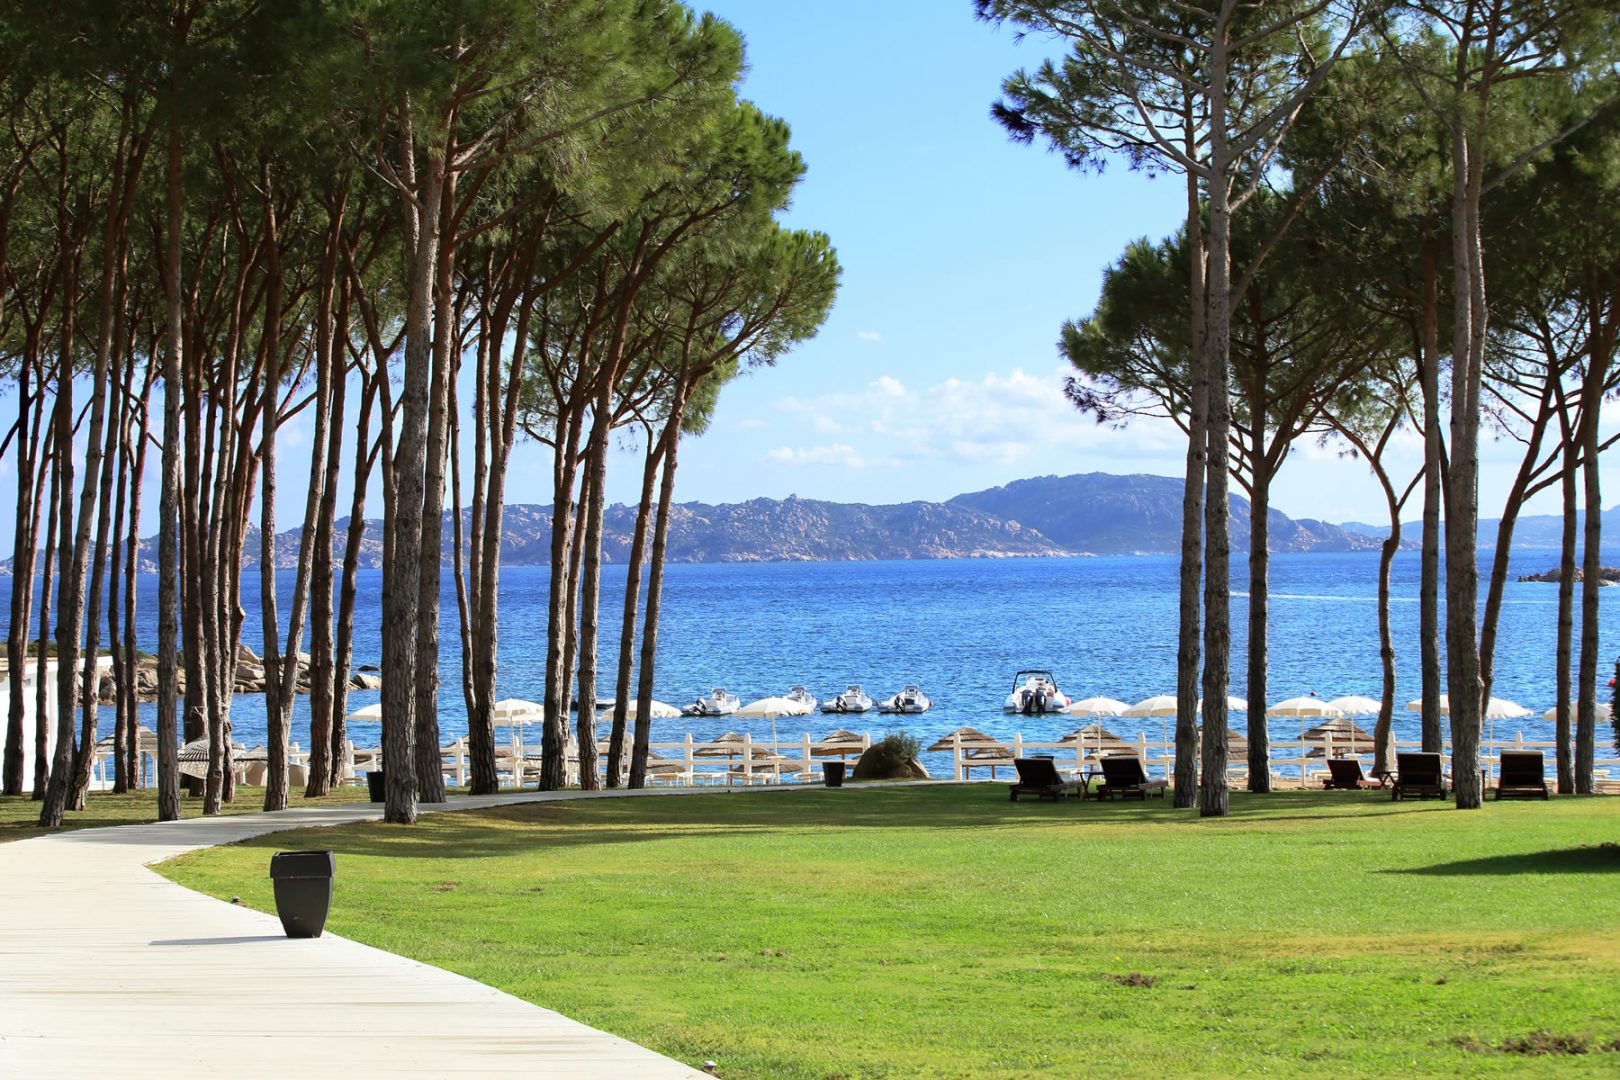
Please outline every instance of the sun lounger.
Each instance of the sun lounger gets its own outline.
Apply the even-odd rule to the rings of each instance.
[[[1329,775],[1323,778],[1324,790],[1375,790],[1385,787],[1383,781],[1365,778],[1359,759],[1353,758],[1331,758],[1327,760]]]
[[[1409,797],[1418,798],[1444,798],[1447,794],[1442,772],[1441,754],[1432,752],[1403,752],[1397,754],[1397,770],[1391,790],[1391,800],[1402,800]]]
[[[1495,796],[1497,800],[1505,798],[1534,798],[1549,799],[1550,793],[1545,778],[1545,762],[1543,753],[1539,751],[1505,751],[1500,753],[1500,774]]]
[[[1009,786],[1010,801],[1017,801],[1020,794],[1033,794],[1040,798],[1059,799],[1071,794],[1078,794],[1083,798],[1085,793],[1086,781],[1082,779],[1069,780],[1060,775],[1052,758],[1035,757],[1013,759],[1019,779]]]
[[[1150,792],[1162,798],[1169,785],[1166,780],[1149,780],[1140,758],[1130,754],[1113,754],[1100,758],[1104,779],[1103,784],[1097,789],[1096,796],[1100,801],[1115,795],[1121,798],[1132,797],[1145,800]]]

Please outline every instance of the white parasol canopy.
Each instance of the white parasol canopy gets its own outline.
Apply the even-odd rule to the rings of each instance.
[[[1227,696],[1227,707],[1229,712],[1231,711],[1248,712],[1248,704],[1246,700],[1232,696]],[[1197,702],[1196,707],[1198,713],[1202,715],[1204,699],[1200,698]]]
[[[1311,696],[1301,696],[1283,700],[1272,705],[1266,711],[1267,717],[1329,717],[1341,715],[1340,710],[1334,707],[1330,703]]]
[[[1488,719],[1515,719],[1528,717],[1534,715],[1532,711],[1514,702],[1492,696],[1486,704],[1483,716]],[[1440,694],[1440,715],[1449,715],[1449,698],[1447,694]],[[1424,705],[1420,697],[1408,703],[1407,707],[1408,711],[1421,712]]]
[[[745,718],[773,719],[783,717],[808,715],[813,709],[808,703],[781,696],[771,696],[750,703],[739,708],[734,715]]]
[[[1373,716],[1378,714],[1382,707],[1381,701],[1366,696],[1354,695],[1348,695],[1330,700],[1327,706],[1337,709],[1342,716]]]
[[[1092,697],[1073,702],[1062,711],[1068,715],[1090,717],[1117,716],[1124,715],[1130,707],[1127,703],[1106,697]]]
[[[347,715],[346,721],[352,723],[381,723],[383,718],[383,709],[381,701],[358,709]]]
[[[1134,718],[1175,716],[1177,709],[1177,698],[1173,695],[1157,695],[1145,699],[1131,706],[1120,715]]]
[[[1599,702],[1594,705],[1595,718],[1599,721],[1608,722],[1611,717],[1611,706],[1607,703]],[[1542,715],[1542,720],[1548,723],[1556,723],[1558,716],[1558,711],[1555,707],[1545,711]]]

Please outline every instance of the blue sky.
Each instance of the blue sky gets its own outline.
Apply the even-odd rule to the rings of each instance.
[[[809,168],[787,220],[831,235],[845,271],[839,302],[819,337],[768,369],[749,374],[726,388],[710,433],[683,444],[678,498],[714,502],[789,495],[868,503],[943,498],[1029,476],[1093,471],[1180,474],[1185,443],[1169,422],[1140,422],[1125,430],[1104,429],[1075,413],[1060,395],[1063,369],[1054,344],[1063,319],[1085,315],[1094,305],[1102,271],[1134,237],[1167,235],[1177,227],[1184,203],[1179,177],[1151,179],[1116,165],[1101,175],[1078,175],[1041,147],[1014,145],[987,116],[1002,79],[1016,67],[1036,64],[1051,46],[975,22],[969,0],[825,0],[807,5],[768,0],[719,0],[710,7],[745,33],[750,68],[742,94],[788,122]],[[1365,467],[1333,446],[1300,444],[1277,478],[1273,505],[1293,516],[1384,521],[1383,497]],[[282,528],[301,519],[308,458],[309,418],[301,415],[283,433],[278,518]],[[512,502],[549,502],[549,454],[531,443],[518,448],[508,495]],[[1520,448],[1508,440],[1483,445],[1482,516],[1498,515]],[[627,452],[610,469],[610,498],[634,502],[641,470]],[[1415,433],[1398,445],[1397,468],[1414,469],[1422,457]],[[0,462],[0,501],[13,501],[14,473],[10,459]],[[153,469],[145,524],[155,532],[157,474]],[[0,544],[9,551],[12,523],[0,518]],[[1551,492],[1532,509],[1554,512]]]

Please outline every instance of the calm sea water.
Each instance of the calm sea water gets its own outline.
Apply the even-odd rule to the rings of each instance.
[[[1103,695],[1127,701],[1174,691],[1177,563],[1173,557],[1086,558],[671,566],[668,571],[655,696],[678,707],[719,685],[749,701],[802,683],[823,699],[858,681],[877,699],[917,682],[937,703],[927,715],[904,718],[904,726],[928,742],[966,723],[999,736],[1049,741],[1081,723],[1069,717],[1006,717],[999,708],[1019,667],[1049,667],[1071,697]],[[1377,651],[1376,553],[1276,555],[1271,562],[1270,696],[1380,694],[1380,668]],[[1499,639],[1495,693],[1537,710],[1538,719],[1499,724],[1497,733],[1550,737],[1538,714],[1554,702],[1556,585],[1509,583]],[[538,699],[542,696],[548,574],[545,568],[510,568],[502,574],[499,696]],[[1418,557],[1405,552],[1396,561],[1392,610],[1398,660],[1398,702],[1418,697]],[[441,728],[446,740],[465,732],[453,585],[446,575],[441,665]],[[354,662],[375,664],[380,656],[380,571],[361,573]],[[679,719],[655,721],[654,742],[739,730],[768,739],[770,721]],[[903,720],[873,713],[860,717],[786,719],[776,725],[783,739],[847,726],[881,736]],[[605,574],[603,679],[611,691],[624,582],[623,568],[610,567]],[[1620,639],[1620,589],[1602,591],[1600,672],[1606,683]],[[239,696],[232,712],[237,740],[250,746],[264,742],[262,697]],[[1246,595],[1233,602],[1232,694],[1245,696]],[[244,642],[260,650],[257,575],[243,581]],[[141,581],[141,646],[156,648],[156,581]],[[1105,725],[1126,738],[1142,730],[1157,739],[1161,721],[1117,719]],[[1551,551],[1517,556],[1513,573],[1544,570],[1555,561]],[[299,698],[293,740],[309,746],[306,699]],[[1396,717],[1399,737],[1416,738],[1417,717],[1401,709]],[[1276,721],[1276,738],[1298,735],[1297,721]],[[351,710],[377,700],[377,693],[352,692]],[[1246,583],[1246,567],[1233,562],[1234,590]]]

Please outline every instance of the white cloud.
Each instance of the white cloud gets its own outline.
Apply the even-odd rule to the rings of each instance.
[[[875,330],[861,330],[856,333],[856,338],[862,342],[875,343],[883,341],[881,333]]]
[[[855,469],[890,466],[898,464],[894,459],[864,455],[849,444],[838,443],[805,447],[778,447],[766,453],[762,459],[765,463],[795,466],[828,466]]]
[[[1063,392],[1064,368],[1038,375],[1016,368],[1007,373],[992,372],[978,379],[951,378],[916,391],[894,376],[881,375],[859,390],[780,400],[778,407],[817,434],[844,434],[847,440],[836,443],[870,466],[876,453],[870,443],[854,436],[867,436],[886,451],[903,459],[973,465],[1011,465],[1055,448],[1120,463],[1184,452],[1184,436],[1167,420],[1141,417],[1124,430],[1101,426],[1076,411]],[[781,463],[806,463],[784,447],[766,460]]]
[[[756,417],[744,419],[740,421],[735,425],[738,430],[743,430],[748,431],[765,429],[770,426],[765,420]]]

